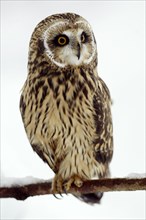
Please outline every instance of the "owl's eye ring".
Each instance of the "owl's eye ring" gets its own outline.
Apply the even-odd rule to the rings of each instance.
[[[62,36],[58,38],[58,44],[63,45],[67,44],[66,43],[66,38],[63,36]]]
[[[56,37],[55,40],[55,44],[58,46],[64,46],[68,44],[69,42],[69,40],[67,36],[65,35],[60,35]]]
[[[88,37],[86,33],[84,32],[82,32],[81,37],[81,41],[82,43],[86,43],[88,39]]]

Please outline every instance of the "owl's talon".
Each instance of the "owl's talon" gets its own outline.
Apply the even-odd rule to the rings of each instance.
[[[63,187],[63,191],[67,196],[68,194],[68,193],[66,189],[64,188],[66,187]]]
[[[63,192],[63,181],[61,177],[57,175],[56,175],[52,183],[52,193],[55,194],[60,194],[61,197],[63,197],[61,193]]]
[[[64,196],[60,193],[58,194],[62,197]]]
[[[57,194],[53,194],[53,195],[55,198],[60,200],[62,198],[59,198],[55,195]]]

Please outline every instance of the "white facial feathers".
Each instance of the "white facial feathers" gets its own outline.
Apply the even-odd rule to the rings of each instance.
[[[59,22],[58,22],[50,26],[44,33],[42,37],[44,40],[44,45],[46,49],[46,53],[51,61],[57,65],[57,66],[61,67],[65,67],[65,64],[63,63],[58,62],[54,60],[54,56],[51,50],[50,49],[49,44],[48,46],[47,39],[48,39],[50,34],[54,32],[55,33],[57,27],[64,25],[65,25],[68,23],[61,21]]]
[[[92,60],[95,55],[96,51],[96,44],[93,37],[92,30],[90,26],[87,22],[83,21],[77,21],[74,25],[74,27],[68,28],[69,24],[69,22],[65,21],[60,21],[53,24],[44,32],[44,33],[42,37],[44,42],[45,51],[50,60],[55,64],[60,67],[64,67],[68,65],[74,65],[76,66],[84,64],[89,64]],[[66,45],[58,47],[55,44],[53,48],[52,49],[48,42],[48,38],[52,38],[52,34],[54,38],[58,35],[64,35],[68,38],[68,42]],[[82,33],[86,33],[87,31],[87,36],[90,35],[90,41],[85,43],[82,43],[81,38]]]

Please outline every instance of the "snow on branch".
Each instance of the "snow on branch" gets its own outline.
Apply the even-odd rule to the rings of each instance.
[[[146,177],[144,177],[139,175],[137,176],[131,176],[124,178],[103,179],[93,180],[88,181],[84,182],[83,186],[79,188],[72,186],[69,192],[68,193],[76,194],[81,193],[90,193],[100,191],[100,192],[119,191],[131,191],[142,190],[146,190]],[[32,196],[51,194],[52,194],[51,189],[51,179],[50,181],[46,180],[47,181],[34,178],[29,178],[29,181],[26,181],[25,178],[21,178],[20,180],[15,183],[10,183],[4,184],[3,182],[0,188],[0,198],[14,198],[18,200],[24,200],[29,197]],[[18,181],[18,178],[14,179],[16,180],[17,179]],[[63,191],[62,194],[64,193]]]

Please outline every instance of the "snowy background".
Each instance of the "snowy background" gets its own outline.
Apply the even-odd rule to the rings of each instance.
[[[114,104],[112,109],[114,126],[114,144],[115,146],[114,155],[111,166],[112,177],[124,177],[131,173],[145,173],[145,104],[145,40],[144,1],[1,1],[1,7],[2,28],[1,49],[2,58],[1,61],[1,145],[1,163],[2,175],[8,177],[20,177],[31,176],[44,179],[52,178],[54,174],[47,165],[43,163],[39,157],[34,153],[28,141],[24,130],[19,111],[19,103],[20,91],[23,85],[27,75],[27,62],[28,46],[31,34],[38,22],[51,14],[63,12],[74,12],[79,14],[86,18],[92,25],[98,45],[98,53],[99,63],[98,68],[99,74],[105,81],[110,89]],[[25,201],[17,201],[14,199],[1,199],[1,219],[69,219],[125,219],[140,220],[145,219],[145,195],[144,191],[138,191],[136,192],[113,192],[105,193],[101,205],[97,205],[93,207],[82,203],[70,195],[58,200],[51,196],[42,196],[29,198]]]

